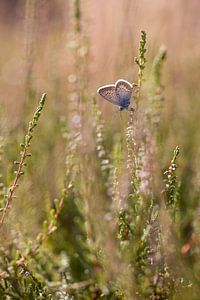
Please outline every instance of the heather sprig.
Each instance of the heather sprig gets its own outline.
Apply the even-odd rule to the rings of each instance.
[[[150,88],[150,92],[148,97],[149,103],[148,102],[147,112],[148,120],[152,123],[153,127],[153,129],[157,130],[160,122],[160,118],[161,110],[163,103],[164,99],[163,90],[164,92],[164,87],[162,83],[162,72],[164,61],[165,63],[167,53],[165,47],[161,47],[158,52],[158,53],[154,59],[152,66],[151,77]]]
[[[15,299],[25,298],[30,299],[36,299],[40,296],[45,297],[50,297],[51,293],[43,282],[39,280],[37,275],[36,277],[33,270],[33,265],[29,266],[28,265],[17,249],[17,245],[18,246],[14,240],[11,246],[10,244],[9,250],[2,248],[0,250],[0,267],[1,271],[0,276],[0,296],[3,300],[5,296]]]
[[[138,86],[138,90],[140,90],[142,83],[144,79],[143,75],[146,64],[146,50],[147,52],[146,45],[146,32],[142,30],[141,33],[140,44],[138,57],[135,58],[135,62],[138,66],[139,70],[138,71],[138,80],[137,84]]]
[[[167,178],[165,180],[165,186],[167,198],[166,201],[167,201],[166,204],[168,208],[175,209],[177,202],[176,204],[177,198],[177,177],[176,172],[177,166],[176,162],[180,151],[179,147],[177,146],[174,151],[172,160],[171,161],[169,168],[164,173]]]
[[[159,49],[158,53],[154,59],[152,66],[152,75],[154,83],[154,86],[158,88],[158,87],[162,85],[162,67],[165,60],[166,60],[167,52],[166,48],[163,46]]]
[[[98,106],[97,105],[96,100],[97,99],[93,98],[93,124],[95,132],[96,146],[97,155],[100,161],[100,167],[103,178],[103,181],[107,183],[108,186],[109,182],[109,175],[112,167],[111,165],[110,158],[108,153],[109,151],[105,148],[104,129],[104,123],[102,118],[102,114]]]
[[[131,172],[131,184],[136,186],[138,186],[138,182],[137,173],[138,166],[137,157],[139,146],[138,142],[136,141],[136,137],[138,134],[138,130],[139,130],[137,118],[138,118],[137,113],[138,105],[140,96],[140,92],[142,84],[143,78],[143,72],[145,68],[146,60],[146,35],[145,31],[141,31],[141,37],[140,42],[139,53],[137,58],[135,58],[135,61],[138,66],[139,70],[138,73],[138,77],[137,88],[135,98],[136,106],[136,110],[131,110],[129,117],[126,133],[127,155],[127,166],[128,168]]]
[[[6,195],[7,200],[6,201],[5,206],[2,212],[1,221],[0,219],[0,223],[1,227],[3,223],[8,210],[10,207],[13,200],[15,191],[18,186],[18,182],[20,177],[24,174],[24,168],[26,165],[26,159],[32,155],[29,151],[31,144],[31,140],[33,137],[34,128],[37,126],[39,118],[40,118],[41,112],[43,110],[46,98],[46,94],[43,94],[40,101],[38,106],[34,114],[32,121],[29,122],[29,125],[27,133],[25,137],[25,142],[20,145],[22,150],[21,149],[21,153],[20,160],[14,162],[18,167],[17,171],[15,171],[15,177],[13,183],[10,187],[8,191],[8,195]]]
[[[34,243],[30,242],[29,246],[26,250],[26,252],[24,256],[23,256],[25,260],[35,255],[43,244],[49,237],[57,228],[57,226],[58,218],[61,212],[63,206],[63,202],[65,198],[67,195],[67,190],[63,189],[61,198],[59,199],[55,199],[54,202],[54,208],[51,209],[48,216],[49,216],[49,219],[44,221],[43,223],[42,230],[37,236],[36,239],[36,243]]]
[[[81,15],[80,8],[80,0],[72,0],[71,3],[72,3],[73,21],[74,24],[73,25],[74,31],[78,33],[81,29],[80,24]]]
[[[121,204],[122,196],[121,198],[120,183],[120,173],[122,172],[123,164],[123,152],[122,143],[121,139],[117,138],[111,155],[113,167],[112,168],[111,175],[110,177],[112,181],[112,189],[111,187],[112,195],[112,207],[113,209],[118,211],[122,203]]]
[[[126,136],[127,154],[127,169],[130,171],[132,179],[133,179],[132,184],[133,186],[134,184],[134,180],[137,180],[137,176],[136,171],[138,167],[137,156],[137,152],[138,146],[136,140],[136,130],[135,113],[136,112],[132,111],[130,113],[128,125],[126,131]]]

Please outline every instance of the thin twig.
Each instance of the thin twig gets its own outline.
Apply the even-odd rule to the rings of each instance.
[[[15,176],[14,181],[10,188],[7,196],[7,200],[4,208],[2,212],[2,214],[0,222],[0,226],[2,226],[4,222],[5,217],[12,202],[14,197],[14,193],[18,185],[19,178],[23,175],[23,171],[22,170],[25,164],[25,160],[27,156],[30,156],[30,152],[29,154],[28,151],[30,147],[30,142],[33,136],[33,131],[35,126],[36,127],[37,126],[37,122],[40,116],[41,111],[43,108],[45,102],[46,96],[45,92],[42,96],[38,106],[34,114],[33,119],[29,124],[27,135],[25,137],[25,143],[20,145],[21,146],[23,150],[21,153],[21,157],[19,162],[15,162],[15,164],[19,164],[18,169]]]

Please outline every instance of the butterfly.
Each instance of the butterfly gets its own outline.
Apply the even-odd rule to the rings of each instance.
[[[100,87],[97,91],[97,93],[103,97],[105,99],[115,105],[119,106],[119,110],[122,111],[120,110],[128,109],[130,102],[134,84],[133,85],[127,81],[123,79],[119,79],[115,84],[107,85]]]

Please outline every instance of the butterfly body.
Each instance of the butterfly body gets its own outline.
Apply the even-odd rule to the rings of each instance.
[[[115,84],[107,85],[100,87],[97,91],[98,95],[99,94],[105,99],[113,104],[118,106],[120,111],[125,110],[123,109],[128,109],[130,104],[133,89],[133,85],[127,81],[122,79],[119,79]]]

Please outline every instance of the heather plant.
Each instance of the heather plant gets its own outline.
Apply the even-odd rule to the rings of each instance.
[[[13,137],[14,133],[21,135],[22,128],[16,129],[5,137],[0,137],[0,220],[1,244],[0,253],[0,299],[189,299],[198,299],[199,291],[199,227],[198,174],[194,176],[194,169],[190,165],[183,171],[181,164],[184,151],[178,146],[166,148],[169,153],[164,164],[163,159],[163,145],[162,110],[167,103],[166,91],[168,86],[164,86],[166,49],[162,46],[152,60],[148,54],[148,35],[142,29],[135,65],[133,58],[131,68],[135,69],[134,77],[129,80],[138,83],[134,87],[130,108],[119,113],[111,111],[120,125],[121,130],[112,127],[112,122],[108,123],[101,105],[90,86],[90,43],[87,30],[88,22],[83,15],[83,1],[73,0],[69,2],[71,10],[70,27],[67,43],[71,64],[67,80],[66,95],[67,99],[62,112],[51,104],[50,98],[54,95],[58,104],[58,93],[50,94],[46,103],[46,94],[43,94],[27,130],[24,140],[20,145],[20,157],[17,161],[17,152],[14,148],[19,137]],[[22,115],[25,115],[23,122],[28,118],[37,93],[31,86],[32,64],[27,74],[26,89],[27,97]],[[30,220],[30,208],[34,206],[36,216]],[[11,164],[13,156],[16,169],[13,177]]]
[[[25,139],[24,143],[21,143],[20,146],[22,150],[21,153],[20,161],[15,161],[14,164],[19,166],[18,167],[17,171],[15,171],[15,177],[12,186],[9,188],[8,195],[4,195],[7,199],[5,205],[6,206],[2,208],[2,214],[0,222],[1,226],[3,223],[7,212],[10,207],[14,197],[14,193],[18,185],[19,178],[24,174],[23,170],[26,165],[26,158],[32,155],[29,151],[30,145],[30,143],[33,137],[33,131],[34,129],[37,125],[40,115],[45,103],[46,94],[43,94],[42,96],[38,107],[34,114],[33,119],[34,120],[30,121],[27,133],[25,137]]]

